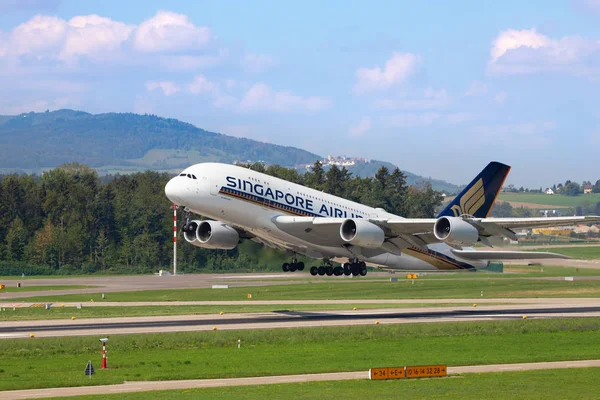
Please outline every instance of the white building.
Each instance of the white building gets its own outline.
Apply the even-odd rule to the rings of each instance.
[[[544,193],[548,195],[553,195],[554,193],[554,192],[551,188],[547,188]]]

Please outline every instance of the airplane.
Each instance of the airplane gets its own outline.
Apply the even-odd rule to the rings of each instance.
[[[367,275],[367,265],[381,269],[421,271],[448,270],[475,270],[484,268],[494,260],[569,258],[560,254],[538,252],[475,250],[472,246],[478,242],[491,248],[490,237],[499,236],[517,241],[516,229],[569,225],[599,221],[600,217],[579,216],[571,217],[509,218],[488,218],[489,213],[510,170],[510,166],[497,162],[491,162],[435,218],[412,219],[392,214],[380,208],[373,208],[239,166],[219,163],[201,163],[188,167],[166,184],[164,193],[176,205],[185,209],[185,223],[182,229],[185,241],[200,248],[231,250],[244,238],[292,253],[291,262],[281,265],[284,272],[303,271],[306,265],[297,259],[298,253],[324,262],[310,268],[311,275],[363,276]],[[191,219],[190,212],[210,219],[205,220]],[[343,264],[334,268],[332,260]]]

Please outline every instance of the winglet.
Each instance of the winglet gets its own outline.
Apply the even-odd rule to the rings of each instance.
[[[468,215],[478,218],[485,218],[489,213],[498,195],[511,168],[510,166],[497,162],[490,162],[477,176],[470,184],[466,186],[460,194],[453,199],[444,210],[443,209],[437,217]]]

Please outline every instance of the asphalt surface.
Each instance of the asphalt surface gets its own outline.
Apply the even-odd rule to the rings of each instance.
[[[112,385],[20,390],[0,392],[0,400],[10,400],[40,398],[80,396],[89,395],[102,395],[163,390],[179,390],[205,388],[258,385],[323,381],[358,380],[370,378],[368,371],[349,372],[259,377],[242,378],[160,381],[138,381]],[[570,361],[512,364],[483,365],[473,366],[447,367],[447,374],[452,375],[468,373],[480,373],[554,369],[600,367],[600,360],[585,360],[583,361]]]
[[[213,314],[203,315],[146,317],[98,318],[79,320],[7,321],[0,326],[0,339],[29,338],[31,333],[38,337],[53,337],[168,332],[201,331],[220,329],[226,330],[249,329],[297,328],[306,327],[363,325],[376,324],[394,324],[428,322],[455,322],[510,319],[532,318],[583,317],[600,316],[600,304],[596,303],[592,305],[514,305],[488,306],[475,308],[463,306],[455,307],[421,308],[337,311],[292,312],[284,310],[273,312],[215,315]]]

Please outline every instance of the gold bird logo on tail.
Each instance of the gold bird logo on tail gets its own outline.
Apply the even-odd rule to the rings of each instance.
[[[455,216],[468,215],[473,215],[484,205],[485,201],[485,192],[482,177],[460,198],[460,205],[453,205],[451,209]]]

